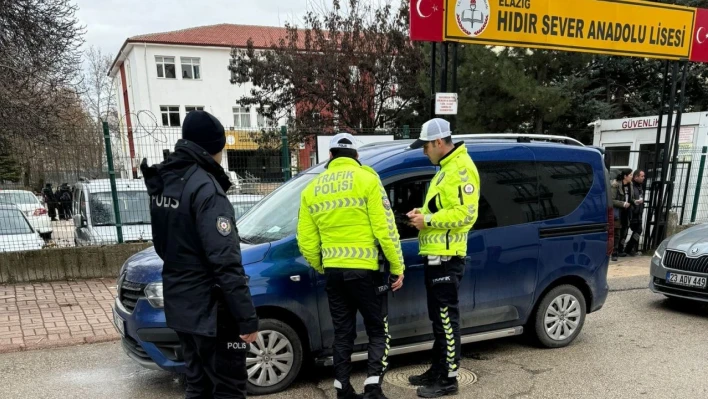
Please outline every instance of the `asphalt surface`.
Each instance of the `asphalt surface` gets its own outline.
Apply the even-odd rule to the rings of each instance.
[[[463,349],[463,368],[474,373],[477,381],[461,389],[457,398],[708,398],[708,339],[708,306],[674,303],[646,289],[647,278],[642,276],[610,280],[611,292],[603,309],[588,316],[582,333],[570,347],[553,350],[543,350],[530,346],[521,337],[467,345]],[[15,353],[0,355],[0,398],[182,398],[184,389],[174,374],[142,369],[124,355],[118,343],[108,343],[50,350]],[[262,398],[335,398],[330,368],[314,368],[306,372],[291,389],[286,392]],[[429,353],[392,357],[390,376],[417,367],[424,367],[423,361]],[[386,383],[384,388],[389,398],[415,398],[414,390]],[[360,362],[352,382],[360,390],[365,376]]]

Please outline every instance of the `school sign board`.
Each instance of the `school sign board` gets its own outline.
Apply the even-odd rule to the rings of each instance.
[[[662,59],[708,62],[708,10],[644,1],[628,0],[411,0],[411,39],[439,41],[437,28],[442,21],[443,28],[442,41],[476,44],[519,47]]]

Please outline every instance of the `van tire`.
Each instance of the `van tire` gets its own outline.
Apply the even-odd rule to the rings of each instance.
[[[249,380],[247,384],[247,392],[251,395],[262,395],[271,394],[283,391],[291,385],[297,377],[301,369],[303,361],[303,350],[302,341],[299,336],[293,328],[279,320],[275,319],[263,319],[259,321],[259,332],[264,339],[267,339],[269,331],[275,332],[286,339],[292,349],[292,365],[286,376],[276,384],[268,386],[261,386],[254,384]],[[246,355],[250,357],[254,356],[249,353]]]
[[[554,288],[547,293],[542,299],[535,312],[532,327],[533,327],[535,343],[546,348],[559,348],[567,346],[578,336],[582,329],[586,315],[586,303],[585,298],[581,291],[575,286],[566,284]],[[547,327],[545,320],[547,312],[554,318],[553,312],[560,314],[560,322],[550,321]],[[557,325],[556,329],[551,331],[560,334],[554,336],[546,330]],[[566,304],[566,309],[563,311],[563,304]],[[575,324],[575,328],[570,328]],[[566,320],[565,324],[562,320]]]

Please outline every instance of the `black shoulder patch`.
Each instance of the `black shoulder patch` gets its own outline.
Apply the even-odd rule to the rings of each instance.
[[[217,218],[217,230],[221,235],[225,237],[231,234],[232,230],[232,224],[230,218],[221,216]]]

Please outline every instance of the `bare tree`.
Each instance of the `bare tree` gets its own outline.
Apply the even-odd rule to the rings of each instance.
[[[95,121],[108,121],[113,128],[117,128],[118,112],[116,106],[116,99],[114,91],[114,82],[108,75],[113,59],[113,55],[103,53],[101,49],[91,45],[84,53],[84,75],[82,87],[82,96],[88,110],[90,117]]]
[[[425,96],[418,82],[419,74],[426,70],[421,48],[408,39],[408,4],[404,1],[399,9],[395,9],[389,4],[375,7],[362,0],[349,0],[345,8],[338,0],[334,0],[330,10],[320,8],[308,12],[304,18],[304,29],[287,23],[285,36],[264,51],[256,49],[251,39],[246,50],[234,49],[229,69],[232,73],[231,84],[251,82],[254,86],[249,95],[238,100],[241,106],[256,105],[262,114],[272,120],[287,118],[303,138],[318,129],[345,129],[356,131],[375,129],[398,123],[405,114],[410,113],[416,100]]]
[[[61,110],[67,99],[68,91],[63,89],[76,87],[80,78],[80,53],[79,49],[83,42],[84,29],[79,24],[75,14],[77,7],[68,0],[0,0],[0,127],[4,132],[11,131],[29,136],[36,136],[53,131],[52,123],[63,116]]]

